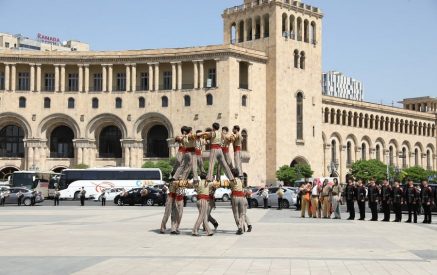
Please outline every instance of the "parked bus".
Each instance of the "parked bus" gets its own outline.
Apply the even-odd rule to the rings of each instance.
[[[57,188],[60,175],[59,173],[50,172],[30,171],[16,171],[10,176],[9,183],[10,187],[24,187],[28,189],[33,189],[40,193],[45,198],[54,197],[55,189]]]
[[[150,186],[163,183],[161,170],[156,168],[122,168],[113,167],[109,168],[76,169],[67,169],[63,170],[60,178],[59,185],[61,190],[60,195],[60,199],[74,199],[76,200],[80,198],[80,191],[83,186],[86,193],[86,198],[98,198],[104,189],[113,188],[123,188],[127,190],[145,186]]]

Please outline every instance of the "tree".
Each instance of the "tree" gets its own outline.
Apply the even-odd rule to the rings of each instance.
[[[296,164],[293,168],[295,171],[298,178],[311,178],[313,175],[314,171],[312,171],[311,166],[308,164]]]
[[[89,165],[81,163],[82,164],[76,164],[71,167],[74,169],[85,169],[89,168]]]
[[[174,164],[174,160],[173,159],[170,159],[166,160],[162,160],[155,162],[149,161],[145,162],[142,166],[142,168],[158,168],[161,170],[164,182],[165,181],[169,181],[170,175],[173,168],[173,165],[171,165],[172,161]]]
[[[410,167],[403,170],[403,171],[405,174],[405,179],[410,180],[410,179],[414,181],[415,182],[420,182],[423,180],[427,180],[430,175],[429,171],[427,171],[421,167],[417,166],[413,166],[415,167]]]
[[[283,181],[286,185],[293,183],[297,178],[296,172],[294,168],[287,165],[283,165],[285,166],[281,166],[276,172],[276,176],[279,181]]]
[[[379,160],[361,160],[353,163],[351,169],[351,174],[356,178],[364,181],[368,181],[372,178],[376,178],[376,181],[381,181],[387,178],[387,166]],[[389,171],[391,175],[393,175],[393,171]]]

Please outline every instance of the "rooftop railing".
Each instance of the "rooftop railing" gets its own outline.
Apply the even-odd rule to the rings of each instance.
[[[259,6],[267,5],[268,4],[274,2],[282,3],[291,7],[295,7],[309,11],[317,13],[320,13],[320,9],[316,7],[311,6],[298,1],[294,1],[290,0],[291,1],[283,0],[255,0],[250,3],[248,3],[228,8],[224,10],[224,14],[230,14],[243,11],[247,9],[253,8]]]

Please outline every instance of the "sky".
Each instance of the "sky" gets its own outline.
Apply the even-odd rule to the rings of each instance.
[[[364,100],[391,105],[404,98],[419,96],[437,96],[437,89],[434,81],[437,77],[437,0],[304,0],[305,3],[321,8],[324,14],[323,25],[323,71],[336,70],[363,82],[365,91]],[[241,4],[244,0],[169,0],[165,1],[139,0],[116,1],[112,0],[37,0],[22,0],[18,1],[0,0],[0,32],[19,33],[34,39],[39,32],[65,40],[74,39],[89,43],[92,50],[114,50],[168,48],[223,44],[223,27],[221,15],[225,8]]]

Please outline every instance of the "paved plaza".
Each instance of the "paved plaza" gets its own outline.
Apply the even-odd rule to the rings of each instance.
[[[417,224],[372,222],[300,218],[296,210],[252,209],[248,210],[254,230],[241,236],[235,235],[236,228],[229,206],[218,207],[213,213],[221,224],[213,237],[191,237],[191,229],[197,216],[197,208],[185,207],[181,235],[158,234],[164,207],[121,207],[111,206],[104,208],[93,206],[80,207],[72,206],[53,207],[49,206],[34,207],[10,207],[0,208],[0,274],[230,274],[424,274],[437,274],[437,224],[427,225]]]

